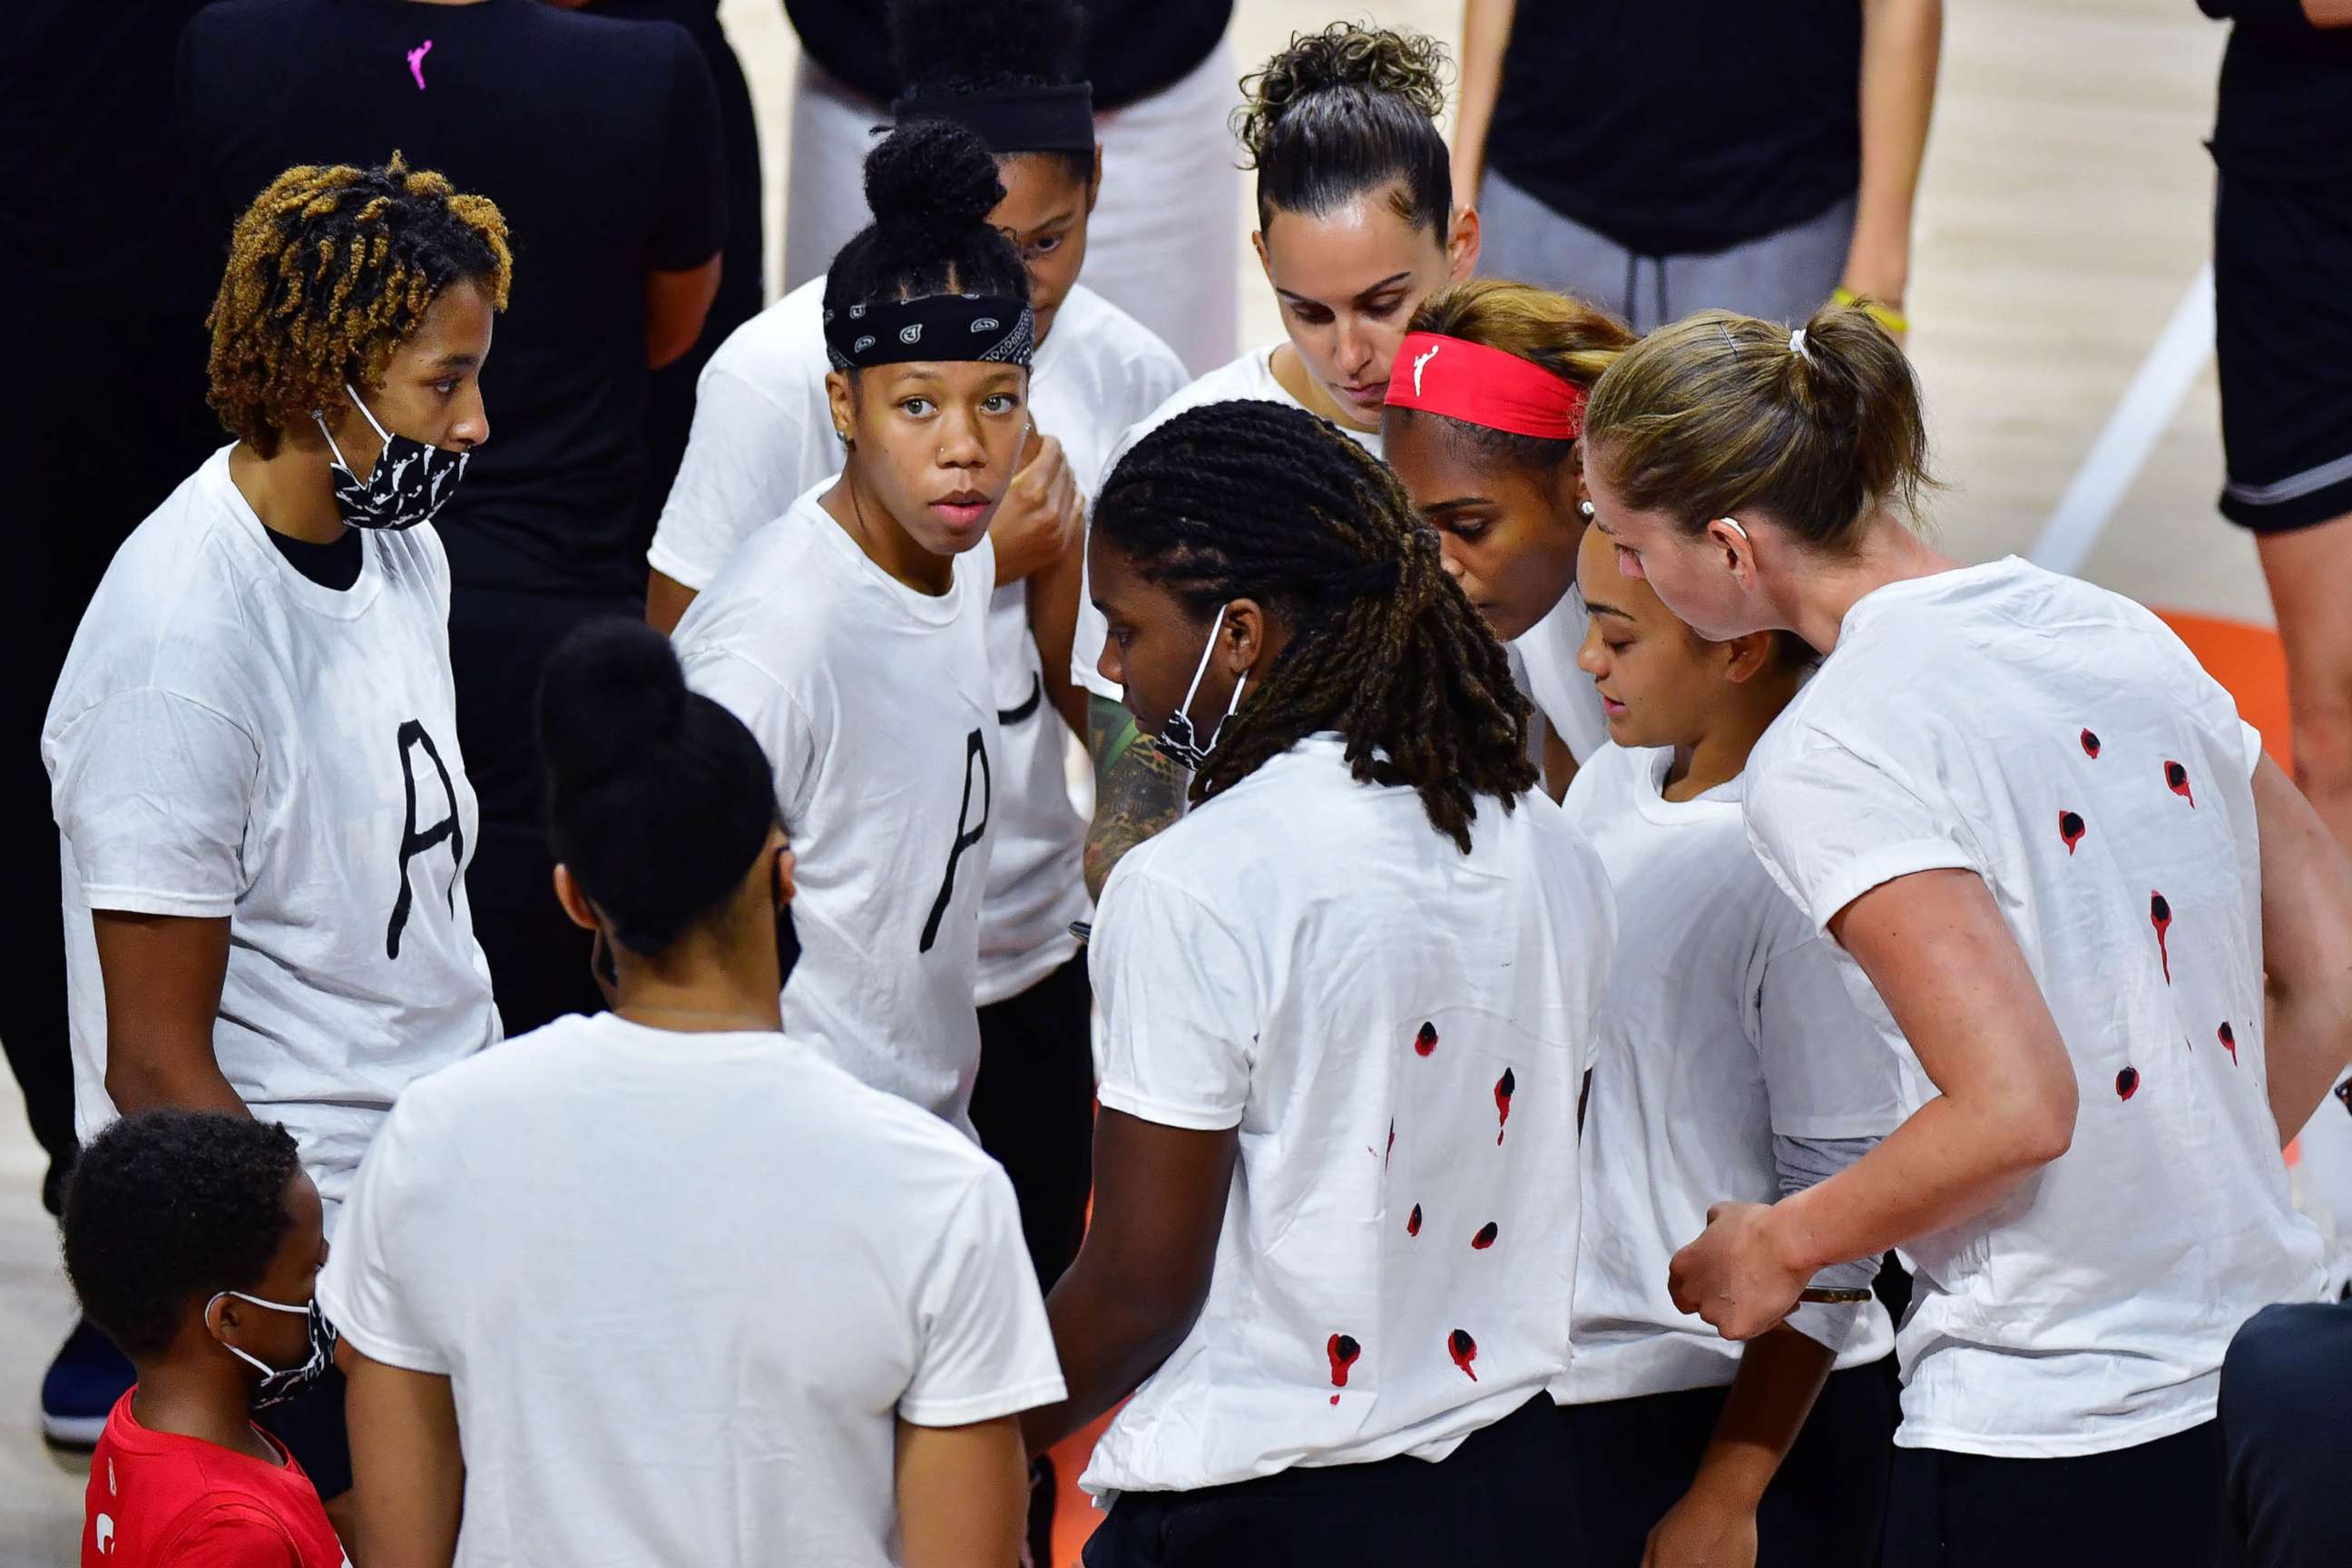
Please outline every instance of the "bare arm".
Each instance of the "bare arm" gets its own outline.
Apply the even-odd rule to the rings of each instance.
[[[1912,244],[1914,204],[1932,113],[1943,24],[1942,0],[1864,0],[1864,40],[1860,96],[1861,169],[1855,227],[1843,279],[1846,288],[1899,311],[1907,286]]]
[[[352,1493],[358,1521],[355,1559],[372,1568],[448,1568],[455,1557],[461,1517],[465,1473],[450,1379],[389,1366],[355,1351],[337,1359],[347,1368],[346,1423],[354,1476]]]
[[[656,370],[686,355],[697,343],[719,283],[723,255],[717,253],[696,268],[681,271],[649,270],[644,287],[647,367]]]
[[[1045,694],[1074,734],[1083,738],[1087,733],[1087,691],[1071,678],[1072,651],[1078,616],[1084,560],[1084,531],[1075,531],[1062,556],[1027,578],[1027,605],[1032,635],[1040,655]]]
[[[1460,63],[1460,91],[1454,136],[1452,181],[1456,207],[1475,206],[1486,164],[1486,148],[1502,79],[1504,58],[1515,18],[1516,0],[1465,0]]]
[[[1097,773],[1097,801],[1085,847],[1084,874],[1089,895],[1098,900],[1115,865],[1127,851],[1166,827],[1184,813],[1188,773],[1137,732],[1131,714],[1120,704],[1095,695],[1088,704],[1087,742]]]
[[[227,918],[195,918],[97,910],[92,921],[105,998],[108,1048],[106,1088],[117,1109],[125,1114],[163,1107],[219,1110],[245,1116],[246,1108],[219,1068],[212,1042],[229,952]]]
[[[2352,0],[2302,0],[2305,16],[2316,26],[2326,28],[2352,26]]]
[[[1238,1152],[1237,1129],[1204,1131],[1171,1128],[1104,1108],[1097,1122],[1095,1208],[1078,1256],[1051,1293],[1046,1306],[1068,1395],[1062,1403],[1025,1412],[1020,1419],[1030,1453],[1042,1453],[1124,1398],[1161,1364],[1190,1331],[1208,1292]]]
[[[2352,864],[2295,786],[2269,758],[2262,758],[2252,775],[2262,872],[2261,904],[2266,1018],[2265,1046],[2270,1101],[2283,1144],[2296,1136],[2352,1056]]]
[[[1716,1426],[1689,1489],[1650,1533],[1642,1568],[1705,1568],[1755,1561],[1758,1506],[1803,1425],[1834,1363],[1834,1352],[1804,1334],[1784,1326],[1770,1330],[1748,1343]]]
[[[1008,1416],[962,1426],[926,1427],[901,1421],[898,1426],[896,1490],[901,1527],[901,1562],[908,1568],[1003,1568],[1021,1560],[1029,1491],[1027,1468],[1018,1418]]]
[[[698,595],[697,590],[689,588],[657,570],[648,570],[646,619],[655,629],[666,635],[673,634],[688,610]]]
[[[1776,1205],[1721,1204],[1710,1211],[1707,1231],[1675,1256],[1669,1289],[1678,1308],[1701,1316],[1729,1339],[1749,1339],[1782,1321],[1813,1274],[1964,1220],[1991,1205],[2038,1168],[2063,1154],[2071,1142],[2079,1097],[2073,1065],[2035,979],[1982,879],[1970,870],[1937,869],[1901,877],[1861,894],[1831,921],[1831,931],[1867,973],[1939,1094],[1847,1170]]]

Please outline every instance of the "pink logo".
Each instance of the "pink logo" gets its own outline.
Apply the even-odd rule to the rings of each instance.
[[[406,53],[407,64],[420,91],[425,90],[426,86],[422,70],[422,65],[425,58],[434,46],[432,40],[427,39],[417,47]]]

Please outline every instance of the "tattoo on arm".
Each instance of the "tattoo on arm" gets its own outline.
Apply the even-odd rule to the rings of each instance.
[[[1088,748],[1097,770],[1097,802],[1085,848],[1085,878],[1090,896],[1098,898],[1117,861],[1130,848],[1160,831],[1182,815],[1189,781],[1188,771],[1161,753],[1153,742],[1137,733],[1132,718],[1122,705],[1097,696],[1089,700]]]

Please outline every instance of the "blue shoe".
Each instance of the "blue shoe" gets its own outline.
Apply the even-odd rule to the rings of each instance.
[[[65,1447],[94,1448],[116,1404],[136,1381],[132,1365],[99,1329],[80,1319],[47,1369],[41,1390],[42,1429],[49,1442]]]

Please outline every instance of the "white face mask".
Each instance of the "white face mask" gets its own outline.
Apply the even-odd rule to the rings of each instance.
[[[1221,605],[1184,700],[1166,721],[1155,742],[1163,753],[1195,772],[1205,763],[1216,745],[1224,723],[1237,709],[1248,677],[1246,672],[1237,679],[1227,710],[1204,742],[1199,742],[1189,711],[1213,654],[1225,611]]]
[[[331,1368],[338,1336],[332,1325],[326,1321],[315,1299],[308,1306],[295,1306],[273,1301],[239,1291],[219,1291],[206,1302],[207,1319],[213,1304],[230,1297],[268,1310],[303,1316],[309,1320],[310,1355],[301,1364],[289,1368],[275,1368],[234,1345],[222,1342],[222,1347],[263,1374],[252,1405],[257,1410],[283,1404],[314,1385]]]

